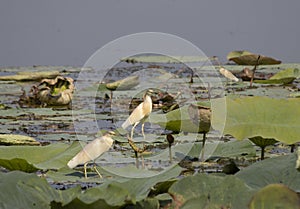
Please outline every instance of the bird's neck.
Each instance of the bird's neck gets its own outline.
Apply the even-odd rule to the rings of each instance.
[[[150,96],[149,95],[145,95],[144,101],[148,103],[152,103],[152,100]]]

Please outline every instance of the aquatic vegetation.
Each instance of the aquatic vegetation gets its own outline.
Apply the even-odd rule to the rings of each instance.
[[[16,82],[16,80],[0,81],[0,98],[4,108],[0,109],[1,140],[6,146],[0,146],[0,185],[3,191],[0,195],[1,208],[34,208],[38,205],[44,208],[82,208],[86,207],[119,208],[238,208],[255,207],[262,202],[267,202],[266,193],[279,200],[282,197],[291,198],[287,204],[294,206],[300,203],[298,198],[300,173],[295,166],[300,167],[296,153],[289,153],[289,145],[299,143],[300,129],[299,98],[289,98],[291,94],[299,92],[299,64],[281,64],[260,68],[259,73],[267,75],[266,83],[254,82],[254,88],[249,88],[247,83],[242,81],[225,87],[226,97],[221,99],[219,93],[209,101],[208,93],[220,91],[219,87],[209,89],[197,76],[206,78],[212,75],[209,68],[201,67],[191,84],[189,75],[179,73],[174,76],[177,68],[161,66],[160,72],[155,71],[154,82],[167,84],[152,98],[154,106],[145,126],[146,140],[142,138],[141,130],[137,128],[132,144],[128,144],[127,137],[121,134],[113,137],[114,145],[95,162],[103,178],[101,179],[88,166],[87,171],[89,178],[84,179],[84,166],[78,166],[72,170],[66,165],[86,144],[94,139],[97,133],[90,124],[88,120],[96,120],[103,131],[118,129],[128,116],[128,108],[133,98],[144,92],[138,90],[142,82],[136,83],[136,76],[132,77],[133,84],[129,89],[120,91],[120,83],[116,84],[115,97],[113,106],[107,106],[105,95],[107,89],[104,83],[83,90],[89,103],[92,96],[91,89],[97,89],[98,93],[95,104],[97,112],[96,117],[91,110],[81,108],[86,105],[84,100],[80,101],[78,109],[71,110],[55,106],[47,106],[43,108],[20,107],[17,102],[23,90],[28,92],[33,85],[37,85],[36,81]],[[56,86],[44,94],[59,95],[68,88],[68,80],[58,79],[54,83],[48,82],[42,84],[43,87]],[[145,142],[144,158],[145,169],[136,168],[131,146],[140,149]],[[162,57],[134,57],[135,61],[127,61],[153,66],[153,61]],[[265,160],[261,161],[256,157],[259,153],[251,140],[263,147],[269,145],[265,152]],[[75,78],[80,69],[72,68],[60,69],[58,73]],[[93,131],[74,132],[74,115],[79,125],[84,124]],[[206,134],[205,155],[205,162],[200,161],[203,134]],[[229,65],[223,67],[233,72],[241,71],[243,66]],[[181,82],[185,82],[191,91],[182,88],[179,93],[175,87]],[[26,144],[28,139],[39,146],[24,145],[24,141],[19,141],[18,137],[24,138]],[[202,58],[182,57],[182,60],[198,61]],[[188,101],[186,94],[191,92],[195,101]],[[228,165],[236,165],[234,172],[226,170]],[[5,142],[10,134],[9,143]],[[170,64],[167,58],[164,64]],[[217,137],[220,132],[224,137]],[[38,71],[45,68],[32,69]],[[115,81],[123,80],[116,77]],[[159,66],[160,61],[154,62]],[[273,201],[269,205],[277,203]]]

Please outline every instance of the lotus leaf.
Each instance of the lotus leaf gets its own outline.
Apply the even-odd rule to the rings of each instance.
[[[236,174],[236,176],[244,181],[249,186],[254,189],[259,189],[270,184],[279,183],[283,184],[296,191],[300,191],[300,174],[295,167],[295,163],[297,158],[296,154],[290,154],[290,155],[271,158],[256,163],[244,169]]]
[[[167,172],[161,173],[155,176],[151,177],[137,178],[109,179],[105,179],[105,182],[99,186],[92,188],[86,190],[86,191],[79,195],[65,206],[67,208],[79,208],[79,206],[84,207],[88,206],[93,208],[94,207],[109,208],[120,207],[126,205],[136,204],[141,205],[148,204],[153,205],[157,205],[157,200],[152,199],[150,200],[147,197],[153,187],[160,182],[168,181],[178,176],[181,170],[181,169],[177,166]],[[146,202],[149,200],[150,202]]]
[[[130,76],[123,79],[115,81],[116,82],[108,83],[106,84],[106,88],[113,91],[116,90],[128,90],[134,87],[139,84],[139,77],[137,76]]]
[[[142,62],[145,63],[177,63],[196,62],[202,62],[207,60],[209,58],[198,56],[174,56],[156,55],[148,55],[144,56],[134,56],[126,58],[122,58],[121,61],[132,63]]]
[[[51,208],[50,205],[51,202],[59,202],[64,205],[66,203],[72,200],[77,195],[81,192],[80,188],[74,188],[63,192],[57,191],[50,186],[45,179],[38,177],[34,174],[28,174],[18,171],[15,171],[7,173],[0,173],[0,184],[2,191],[6,191],[0,193],[0,207],[4,209],[19,208],[25,208],[30,209],[39,207],[40,208]]]
[[[300,133],[300,113],[299,104],[300,100],[296,98],[286,99],[279,99],[264,97],[249,97],[233,98],[227,97],[226,99],[227,111],[226,122],[223,134],[229,134],[240,140],[258,136],[265,138],[272,138],[284,143],[291,144],[298,142]],[[222,131],[222,112],[223,112],[222,107],[218,108],[213,115],[212,120],[212,126],[216,129]]]
[[[35,147],[29,146],[10,146],[0,147],[0,165],[7,168],[11,170],[15,170],[19,169],[26,172],[33,172],[39,169],[58,169],[66,166],[67,161],[71,159],[82,147],[78,142],[74,142],[71,146],[61,143],[57,143],[46,146]]]
[[[0,76],[0,80],[7,80],[24,81],[31,81],[40,80],[44,78],[53,78],[59,75],[60,74],[59,71],[45,71],[33,72],[27,71],[29,72],[24,71],[22,72],[17,72],[17,74],[16,75]]]
[[[218,206],[218,208],[226,207],[235,208],[246,208],[254,191],[247,186],[244,182],[233,176],[220,177],[211,175],[203,174],[198,174],[194,176],[189,176],[182,179],[175,183],[170,187],[169,192],[173,198],[173,205],[177,208],[188,204],[188,201],[196,201],[197,204],[207,206],[207,208],[212,208],[208,206]],[[189,203],[194,205],[196,203]],[[194,200],[195,197],[198,200]],[[191,208],[186,206],[184,207]]]
[[[227,59],[233,61],[238,64],[241,65],[253,65],[253,66],[258,64],[259,65],[268,65],[279,64],[282,62],[280,61],[270,57],[265,56],[252,53],[248,51],[232,51],[227,55]],[[257,61],[259,56],[260,56],[258,63]]]
[[[254,80],[255,83],[272,84],[285,84],[292,83],[296,78],[300,76],[300,73],[298,68],[290,68],[283,70],[277,73],[271,77],[267,80]]]
[[[207,133],[210,129],[210,123],[211,111],[209,105],[189,104],[191,105],[186,105],[178,109],[169,112],[165,114],[150,114],[150,122],[157,124],[166,129],[171,130],[177,132],[184,131],[182,132],[199,133]]]
[[[33,138],[28,136],[21,135],[9,134],[0,134],[0,145],[40,145],[40,143]]]
[[[285,185],[279,184],[271,184],[267,186],[258,191],[253,197],[249,205],[249,209],[272,209],[276,208],[295,209],[299,209],[300,202],[300,198],[298,197],[297,193],[291,190],[287,187]]]

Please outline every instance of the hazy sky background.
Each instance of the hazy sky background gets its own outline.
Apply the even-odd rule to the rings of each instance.
[[[85,1],[79,0],[28,0],[24,1],[10,0],[1,0],[0,13],[0,66],[60,65],[82,66],[91,55],[102,46],[111,41],[122,36],[140,32],[164,32],[179,36],[190,41],[201,49],[208,56],[216,55],[225,61],[227,53],[233,50],[245,49],[280,59],[284,62],[300,62],[300,0],[294,0],[283,1],[277,0],[254,0],[250,1],[232,0],[223,1],[207,0],[129,0],[89,0]]]

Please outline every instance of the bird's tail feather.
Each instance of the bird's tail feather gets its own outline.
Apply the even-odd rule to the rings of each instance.
[[[125,129],[131,125],[129,118],[122,124],[122,128]]]
[[[78,164],[76,156],[70,160],[67,164],[68,167],[72,169],[73,168],[75,168]]]

